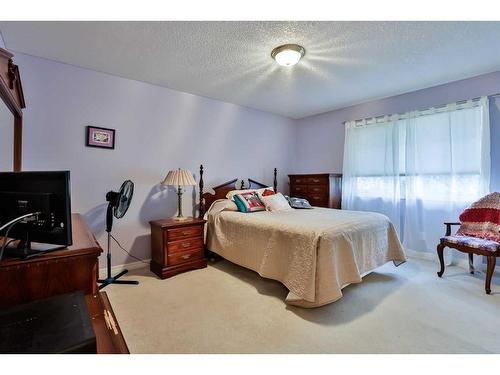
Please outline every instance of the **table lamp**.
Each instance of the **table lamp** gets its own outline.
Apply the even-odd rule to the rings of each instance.
[[[178,215],[173,220],[185,220],[189,218],[182,215],[182,195],[184,191],[182,190],[182,186],[195,186],[196,182],[193,177],[192,173],[188,170],[184,170],[179,168],[180,169],[169,171],[167,175],[161,184],[167,186],[177,186],[178,202]]]

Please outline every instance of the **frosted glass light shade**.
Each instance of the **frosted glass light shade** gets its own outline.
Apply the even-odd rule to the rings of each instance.
[[[184,170],[179,168],[180,169],[169,171],[167,175],[161,184],[171,186],[193,186],[197,184],[193,177],[192,173],[188,170]]]
[[[271,55],[279,65],[284,66],[292,66],[298,63],[300,59],[304,56],[305,50],[303,47],[296,44],[287,44],[274,48]]]

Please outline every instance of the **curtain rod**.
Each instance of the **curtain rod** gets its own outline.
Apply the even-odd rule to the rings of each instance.
[[[376,119],[381,118],[387,116],[399,115],[403,115],[407,112],[402,112],[404,113],[397,113],[374,116],[358,119],[357,119],[353,121],[355,122],[361,121],[369,119]],[[455,103],[462,104],[460,103],[465,103],[470,100],[473,101],[478,100],[483,96],[478,96],[480,97],[475,97],[470,99],[460,100],[453,103]],[[432,108],[442,108],[452,103],[446,103],[448,104],[443,104],[430,107],[429,108],[420,110],[420,111],[424,111],[429,109]],[[500,97],[500,93],[496,93],[489,95],[485,95],[488,99],[491,98]],[[346,120],[341,123],[344,124],[347,122],[350,122],[354,120],[352,120]],[[409,110],[412,111],[414,110]]]

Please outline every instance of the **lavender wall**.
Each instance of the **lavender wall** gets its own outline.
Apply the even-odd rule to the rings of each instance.
[[[188,168],[198,176],[199,163],[205,164],[205,186],[214,186],[235,177],[249,178],[272,183],[273,168],[277,167],[280,175],[279,182],[281,189],[286,189],[295,138],[295,123],[289,119],[222,102],[34,57],[16,53],[16,61],[20,66],[27,105],[24,118],[23,161],[25,170],[71,170],[73,211],[84,215],[101,244],[105,246],[104,225],[106,192],[112,189],[117,190],[125,178],[135,181],[135,192],[131,207],[124,218],[115,221],[114,233],[135,256],[145,259],[150,258],[149,220],[173,216],[176,212],[177,196],[173,190],[158,185],[169,169]],[[85,147],[85,125],[103,126],[116,129],[116,150],[107,150]],[[189,189],[184,196],[183,213],[192,215],[198,190]],[[136,261],[114,246],[113,251],[114,265]]]
[[[405,94],[369,102],[301,119],[296,121],[298,125],[296,151],[297,159],[292,171],[297,173],[314,172],[341,172],[342,168],[344,137],[344,121],[427,108],[433,106],[485,95],[492,95],[500,92],[500,71],[479,76]],[[491,146],[492,172],[491,177],[491,190],[500,191],[500,97],[490,98]]]

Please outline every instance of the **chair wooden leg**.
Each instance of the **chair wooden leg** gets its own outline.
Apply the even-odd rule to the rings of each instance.
[[[468,256],[469,254],[469,268],[470,274],[474,274],[473,256],[473,253],[469,253]]]
[[[443,275],[445,268],[443,251],[445,246],[443,244],[439,244],[437,247],[437,252],[440,263],[440,271],[436,273],[440,277]]]
[[[485,288],[486,294],[490,294],[491,292],[491,281],[493,273],[495,268],[496,262],[496,256],[488,256],[487,259],[487,271],[485,283]]]

